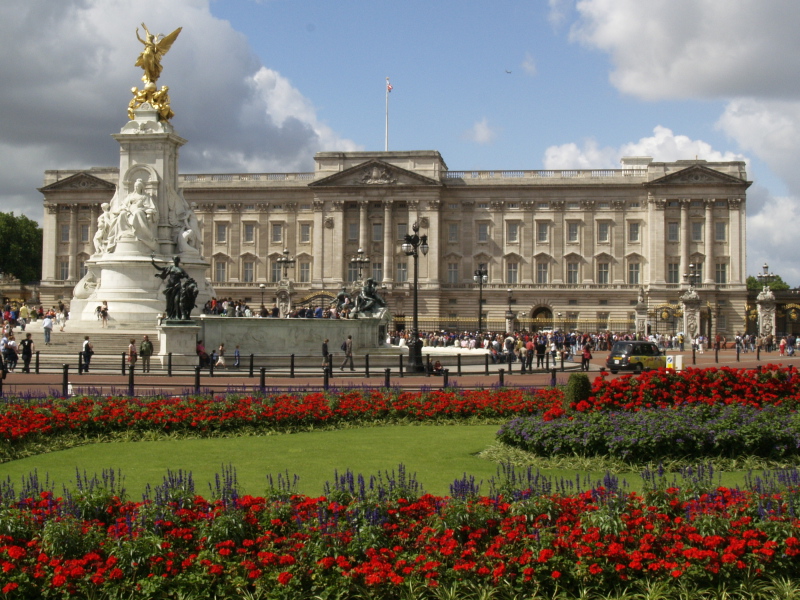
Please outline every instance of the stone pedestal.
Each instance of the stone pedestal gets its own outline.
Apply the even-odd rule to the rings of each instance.
[[[690,288],[685,294],[681,296],[681,300],[683,311],[683,322],[684,334],[688,340],[694,340],[700,333],[700,298],[694,288]]]
[[[758,335],[762,337],[775,334],[776,326],[776,300],[774,295],[770,288],[765,286],[761,292],[757,296],[756,302],[758,309]]]
[[[87,262],[88,273],[75,287],[71,304],[71,319],[96,322],[95,308],[107,302],[110,322],[155,324],[158,315],[164,313],[166,304],[163,292],[163,280],[154,276],[156,271],[151,262],[151,255],[155,255],[156,264],[163,267],[173,262],[173,256],[179,256],[184,270],[197,282],[198,291],[196,315],[215,293],[206,276],[209,264],[199,253],[199,229],[196,216],[178,189],[178,153],[185,140],[176,135],[171,124],[160,119],[157,111],[147,104],[134,111],[134,117],[114,137],[120,144],[120,176],[117,192],[98,220],[98,235],[95,240],[96,252]],[[126,210],[129,197],[143,198],[148,210],[146,222],[143,216],[144,209],[141,204],[136,208],[138,217],[121,229],[117,224]]]
[[[168,354],[172,353],[172,364],[176,367],[195,366],[199,363],[196,351],[196,346],[202,327],[193,321],[164,321],[158,329],[160,348],[158,356],[163,368],[167,368]]]

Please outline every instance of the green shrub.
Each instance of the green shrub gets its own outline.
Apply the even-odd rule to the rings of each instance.
[[[574,405],[589,398],[591,394],[591,383],[586,373],[571,373],[566,387],[565,398],[565,406]]]

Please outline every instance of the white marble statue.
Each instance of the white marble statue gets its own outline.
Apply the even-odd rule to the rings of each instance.
[[[93,242],[96,254],[101,254],[105,253],[109,243],[109,236],[111,232],[112,224],[112,216],[110,213],[110,203],[102,203],[101,206],[102,211],[97,220],[97,230],[93,238]]]
[[[134,190],[125,197],[111,212],[111,218],[112,224],[109,231],[106,252],[113,252],[119,241],[132,239],[141,242],[152,251],[158,251],[159,247],[155,237],[155,227],[158,220],[158,211],[151,197],[144,192],[144,184],[141,179],[137,179],[134,185]]]

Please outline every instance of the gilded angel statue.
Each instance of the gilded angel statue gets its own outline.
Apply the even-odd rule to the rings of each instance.
[[[144,45],[144,49],[139,56],[134,66],[142,67],[145,73],[142,79],[146,84],[149,82],[155,83],[158,79],[162,71],[161,59],[169,50],[181,31],[182,27],[165,36],[162,34],[155,35],[151,34],[144,23],[141,24],[147,36],[144,40],[140,37],[138,27],[136,30],[137,39]]]

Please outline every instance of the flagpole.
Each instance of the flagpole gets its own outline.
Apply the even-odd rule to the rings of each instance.
[[[389,152],[388,151],[389,131],[389,95],[391,88],[389,77],[386,77],[386,90],[385,129],[385,151]]]

